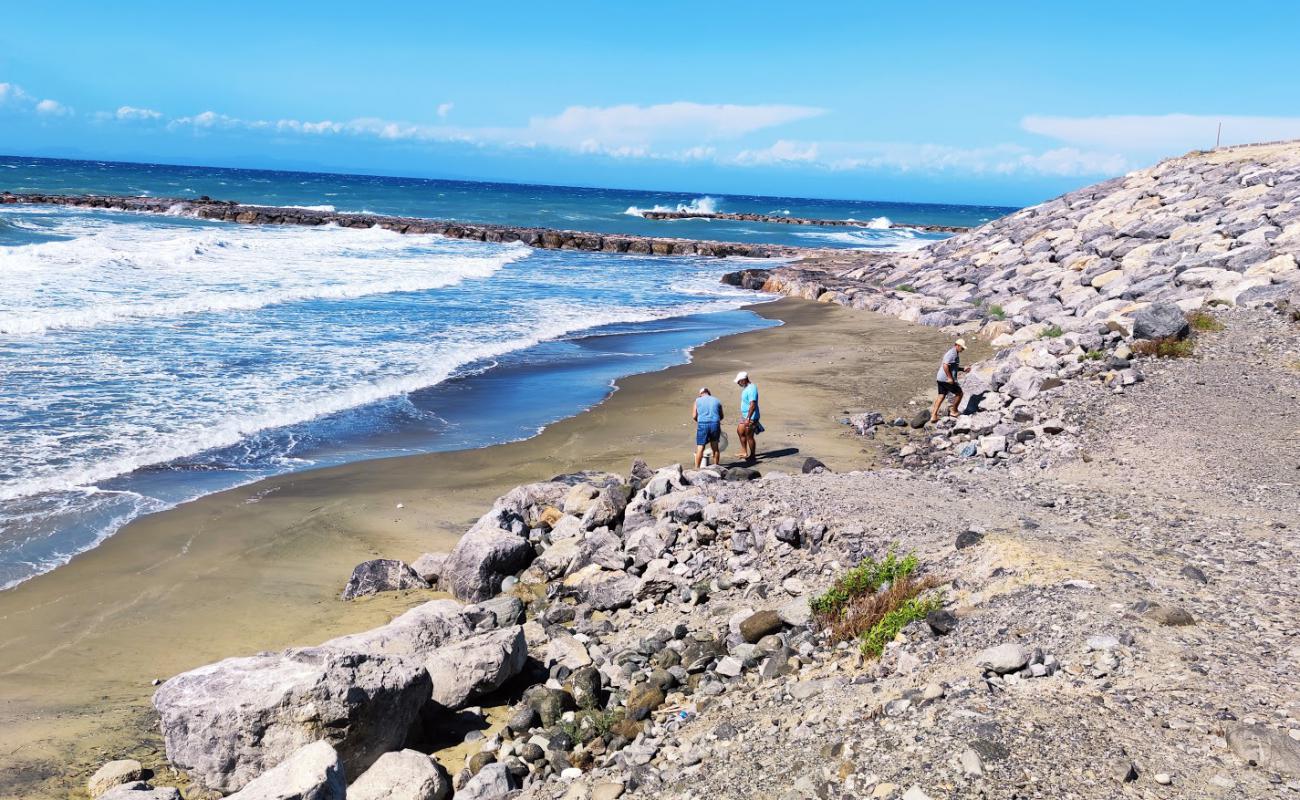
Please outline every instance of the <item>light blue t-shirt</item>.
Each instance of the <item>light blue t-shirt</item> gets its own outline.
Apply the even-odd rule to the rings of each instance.
[[[716,422],[720,422],[722,414],[722,405],[719,399],[709,395],[697,397],[695,405],[697,417],[697,421],[701,423]]]
[[[742,391],[740,403],[740,411],[742,421],[750,418],[747,413],[750,407],[751,403],[757,405],[759,397],[756,384],[750,382]],[[756,421],[760,418],[761,409],[756,407],[752,416],[752,420]]]

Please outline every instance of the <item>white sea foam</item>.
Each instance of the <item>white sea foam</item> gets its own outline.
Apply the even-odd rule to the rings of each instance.
[[[91,219],[64,224],[52,231],[76,238],[0,249],[0,273],[6,284],[0,295],[0,335],[31,335],[59,329],[86,328],[146,318],[176,318],[199,313],[253,310],[275,304],[317,299],[336,300],[400,292],[422,291],[487,276],[511,262],[527,256],[529,249],[521,245],[450,249],[443,238],[432,236],[407,236],[380,229],[301,228],[128,225]]]
[[[865,226],[870,229],[890,229],[892,225],[892,221],[887,216],[882,216],[871,219]]]
[[[932,243],[932,239],[919,238],[914,231],[907,229],[895,229],[879,226],[872,226],[868,228],[835,230],[831,229],[794,231],[793,235],[800,238],[847,245],[853,248],[907,252],[920,249]]]
[[[320,205],[280,205],[275,207],[324,212],[335,212],[335,206],[326,204]]]
[[[624,213],[633,216],[641,216],[647,212],[671,212],[693,214],[709,214],[718,213],[720,206],[715,198],[708,196],[703,196],[684,203],[679,203],[675,206],[667,206],[658,204],[646,210],[634,205],[627,208]]]

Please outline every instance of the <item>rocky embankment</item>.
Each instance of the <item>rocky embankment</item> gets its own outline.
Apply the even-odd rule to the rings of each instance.
[[[229,659],[169,679],[154,696],[171,765],[189,775],[188,798],[219,792],[242,798],[557,798],[595,800],[629,797],[930,798],[1272,798],[1300,794],[1300,570],[1300,404],[1300,315],[1293,304],[1300,196],[1294,147],[1188,156],[1048,204],[923,252],[851,268],[912,281],[915,292],[884,288],[876,278],[802,270],[736,279],[777,289],[798,279],[818,299],[887,310],[993,339],[994,355],[973,365],[962,415],[932,426],[914,410],[884,409],[850,421],[896,457],[900,468],[835,474],[811,458],[800,475],[742,468],[632,467],[629,474],[577,473],[517,488],[499,499],[448,554],[359,564],[345,596],[437,585],[457,599],[429,601],[380,628],[309,647]],[[122,800],[175,796],[142,780],[142,765],[115,761],[92,779],[91,791]],[[478,721],[449,772],[429,757],[465,719]],[[491,724],[483,706],[505,704],[504,724]],[[1165,176],[1191,190],[1161,194]],[[1169,236],[1135,235],[1158,222]],[[1011,247],[1020,261],[990,265]],[[1061,245],[1039,261],[1041,241]],[[1179,225],[1157,209],[1178,206]],[[987,241],[991,255],[960,239]]]
[[[869,221],[806,218],[743,212],[658,211],[649,210],[640,212],[644,218],[654,220],[712,219],[756,222],[802,226],[876,228],[881,226]],[[930,232],[959,233],[967,231],[969,227],[890,222],[887,227],[897,229],[909,229]]]
[[[331,225],[350,228],[381,228],[404,234],[434,234],[452,238],[476,241],[508,243],[516,242],[543,249],[650,255],[769,258],[788,258],[808,254],[810,250],[785,246],[594,233],[529,227],[468,223],[386,215],[324,211],[298,208],[249,205],[206,198],[192,199],[122,196],[16,194],[0,192],[0,204],[36,204],[190,216],[197,218],[247,224],[275,224],[312,226]]]

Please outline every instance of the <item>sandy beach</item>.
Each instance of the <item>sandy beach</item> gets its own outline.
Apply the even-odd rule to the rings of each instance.
[[[661,464],[689,459],[694,445],[689,406],[699,386],[710,385],[734,419],[738,394],[730,379],[738,369],[749,369],[761,389],[767,433],[759,440],[760,468],[797,472],[805,457],[814,456],[840,471],[874,464],[873,443],[852,435],[841,419],[854,411],[901,408],[924,392],[948,337],[937,330],[827,304],[789,299],[753,307],[754,312],[785,322],[779,327],[732,336],[695,349],[691,363],[624,379],[604,403],[524,441],[481,449],[372,461],[275,478],[207,497],[137,521],[71,563],[0,595],[0,797],[61,796],[82,791],[84,775],[105,759],[131,756],[160,769],[162,754],[149,705],[153,681],[221,658],[310,643],[374,625],[436,593],[415,592],[347,604],[337,597],[354,564],[378,556],[412,559],[424,552],[450,550],[459,535],[498,495],[518,484],[584,468],[625,471],[634,457]]]

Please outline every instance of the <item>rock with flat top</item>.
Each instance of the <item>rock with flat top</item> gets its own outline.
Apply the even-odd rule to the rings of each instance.
[[[1022,669],[1029,661],[1030,654],[1021,645],[1013,643],[1007,643],[982,650],[976,657],[976,665],[982,669],[999,674],[1006,674]]]
[[[472,634],[473,630],[458,603],[450,600],[434,600],[413,608],[383,626],[358,633],[334,638],[324,643],[321,647],[358,653],[422,658],[434,649],[448,642],[464,638]]]
[[[413,750],[401,750],[384,754],[347,789],[348,800],[444,800],[451,795],[451,782],[445,770],[429,756]]]
[[[481,634],[437,648],[429,653],[422,662],[432,681],[431,699],[452,710],[462,708],[471,700],[495,690],[521,671],[527,658],[527,645],[522,626],[514,626]]]
[[[400,560],[386,559],[375,559],[357,564],[342,594],[342,599],[349,600],[382,592],[421,588],[425,589],[430,588],[429,582],[422,577],[410,566]]]
[[[461,788],[455,794],[455,800],[502,800],[518,787],[518,781],[504,763],[493,763],[484,766]]]
[[[353,774],[360,774],[383,753],[401,746],[421,707],[429,700],[432,684],[426,670],[414,659],[317,647],[228,659],[175,676],[159,687],[152,700],[158,712],[168,760],[203,787],[223,792],[235,792],[306,745],[324,739]]]
[[[536,554],[526,537],[501,528],[476,527],[462,537],[443,565],[440,584],[442,588],[451,592],[456,598],[466,602],[480,602],[493,596],[499,591],[503,579],[528,567]]]
[[[338,753],[327,741],[317,741],[296,750],[274,767],[246,784],[240,791],[229,796],[226,800],[345,800],[347,793],[344,764]]]
[[[1226,739],[1228,746],[1236,755],[1254,766],[1293,777],[1300,777],[1300,742],[1283,732],[1260,724],[1250,725],[1235,725],[1226,731]]]
[[[100,767],[88,781],[87,790],[92,798],[96,798],[108,791],[120,785],[143,781],[146,776],[145,769],[139,761],[132,759],[124,759],[109,762]]]

